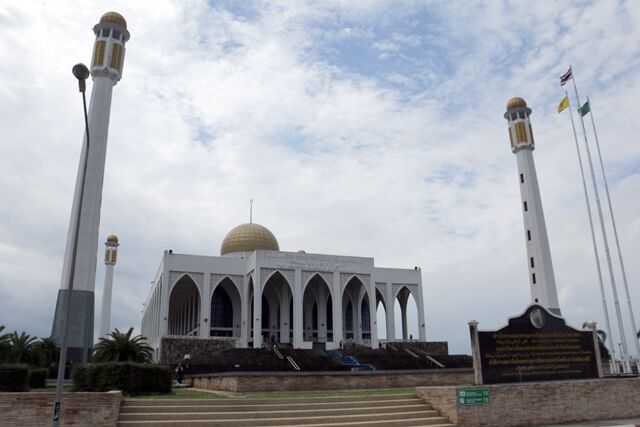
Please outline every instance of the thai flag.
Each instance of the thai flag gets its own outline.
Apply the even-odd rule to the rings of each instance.
[[[571,66],[568,71],[563,75],[560,78],[560,82],[561,86],[565,85],[569,79],[570,80],[572,77],[572,71]]]

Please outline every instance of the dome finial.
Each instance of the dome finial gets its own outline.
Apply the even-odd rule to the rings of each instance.
[[[252,213],[253,199],[250,199],[250,222],[248,223],[252,224]]]

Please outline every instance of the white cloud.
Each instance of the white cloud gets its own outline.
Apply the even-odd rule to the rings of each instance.
[[[535,3],[524,10],[496,2],[485,4],[438,3],[426,8],[407,2],[255,3],[245,17],[218,4],[161,2],[113,4],[127,18],[131,33],[122,80],[114,90],[100,236],[116,232],[122,241],[114,288],[114,327],[138,326],[141,306],[163,250],[216,255],[225,232],[247,219],[247,200],[255,198],[255,220],[273,230],[284,250],[375,256],[379,266],[423,267],[429,338],[450,340],[453,351],[468,352],[467,321],[476,318],[482,328],[501,326],[529,301],[522,226],[514,156],[509,151],[503,114],[505,101],[515,94],[525,97],[534,111],[535,154],[557,280],[569,321],[575,325],[594,318],[602,324],[600,300],[569,118],[554,111],[562,95],[557,78],[572,62],[583,94],[592,97],[604,157],[612,177],[611,186],[632,294],[638,296],[640,271],[631,261],[640,255],[640,206],[638,199],[640,149],[633,141],[639,130],[632,111],[640,84],[638,44],[640,8],[636,2],[603,2],[587,5]],[[75,62],[88,61],[94,39],[89,29],[104,11],[103,3],[45,2],[0,5],[0,90],[1,166],[0,203],[0,313],[0,323],[40,335],[48,334],[58,287],[82,128],[81,104],[70,69]],[[401,47],[408,50],[385,61],[376,61],[377,50],[394,53]],[[99,308],[103,272],[100,267],[95,281]],[[358,71],[364,61],[371,61],[371,72]]]

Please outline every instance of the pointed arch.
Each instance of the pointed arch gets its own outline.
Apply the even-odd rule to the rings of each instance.
[[[229,276],[222,278],[214,287],[211,297],[211,307],[209,331],[209,336],[240,337],[241,298],[237,285]]]
[[[402,285],[396,290],[393,303],[395,323],[395,333],[396,337],[402,337],[403,340],[409,340],[419,337],[418,323],[417,319],[418,313],[418,308],[417,304],[418,300],[410,287],[406,285]],[[410,319],[415,319],[415,321],[410,321]]]
[[[333,325],[333,317],[329,321],[328,316],[333,316],[332,308],[328,308],[329,301],[331,301],[332,291],[330,286],[322,275],[315,273],[309,279],[305,285],[303,296],[303,325],[304,331],[303,338],[305,341],[320,342],[328,342],[328,324]]]
[[[193,336],[198,336],[200,323],[199,318],[201,307],[200,291],[193,277],[186,273],[176,280],[171,289],[169,299],[168,322],[168,335]]]

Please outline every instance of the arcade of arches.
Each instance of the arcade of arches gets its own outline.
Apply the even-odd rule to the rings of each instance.
[[[375,267],[373,258],[312,254],[280,251],[276,239],[269,230],[256,224],[246,224],[231,231],[223,243],[220,257],[165,253],[144,308],[141,329],[153,348],[158,350],[162,336],[194,337],[212,339],[233,340],[236,347],[255,347],[267,342],[290,343],[296,348],[310,348],[320,346],[332,349],[351,342],[376,348],[382,336],[386,340],[406,340],[414,337],[425,341],[425,322],[420,268],[396,269]],[[413,315],[408,315],[408,303],[411,299],[416,308]]]

